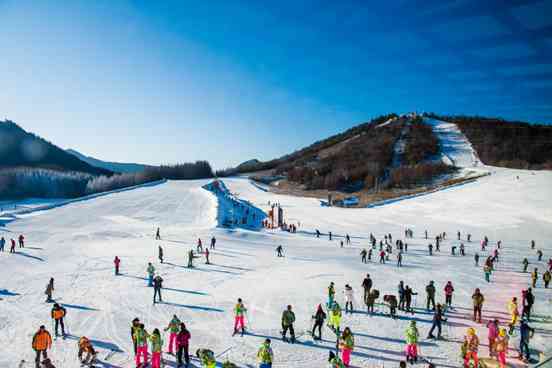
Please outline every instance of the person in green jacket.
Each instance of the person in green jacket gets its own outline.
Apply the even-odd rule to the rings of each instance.
[[[270,343],[271,345],[271,340],[267,338],[263,343],[259,349],[257,353],[257,358],[259,362],[259,368],[271,368],[272,366],[273,357],[273,353]]]
[[[407,360],[412,364],[417,361],[417,345],[419,337],[419,332],[416,326],[416,321],[412,320],[406,330],[405,334],[407,346],[406,348]]]
[[[235,314],[234,323],[234,329],[233,336],[238,333],[238,329],[241,329],[241,335],[243,336],[245,332],[245,329],[244,316],[247,311],[247,308],[245,307],[241,298],[238,298],[237,303],[235,306],[234,310]]]
[[[148,263],[147,271],[148,277],[148,286],[151,287],[153,286],[153,280],[155,272],[155,270],[154,266],[150,263]]]
[[[335,298],[335,289],[334,282],[331,282],[328,288],[328,302],[327,304],[328,308],[331,308],[334,302]]]
[[[333,351],[330,351],[329,353],[329,357],[328,361],[330,365],[331,368],[346,368],[344,364],[341,359],[337,356],[335,355]]]
[[[343,332],[340,338],[340,343],[339,345],[341,349],[342,353],[342,359],[343,363],[347,368],[350,364],[351,354],[354,348],[354,337],[349,327],[346,327]]]
[[[177,316],[173,314],[173,317],[166,328],[165,327],[165,331],[169,331],[169,343],[168,352],[169,354],[173,354],[176,343],[176,338],[179,331],[181,322]]]
[[[161,355],[162,351],[163,341],[161,337],[159,329],[156,328],[151,335],[148,336],[149,341],[150,340],[152,352],[152,368],[161,368]]]
[[[136,343],[137,349],[136,357],[135,358],[137,368],[141,365],[141,357],[142,355],[144,360],[143,364],[147,366],[148,360],[147,362],[148,352],[148,337],[149,335],[145,329],[144,324],[140,324],[136,329],[134,333],[133,339]]]
[[[290,331],[291,339],[291,343],[295,343],[295,336],[293,324],[295,321],[295,315],[293,311],[292,310],[292,306],[288,305],[286,310],[283,312],[281,320],[282,328],[282,333],[283,341],[288,342],[286,335],[288,330]]]
[[[208,349],[199,349],[196,351],[196,355],[199,360],[204,368],[215,368],[216,366],[216,362],[215,357],[213,351],[212,351]]]

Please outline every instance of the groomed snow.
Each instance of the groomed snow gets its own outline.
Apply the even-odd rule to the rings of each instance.
[[[321,207],[318,200],[279,195],[260,190],[245,179],[224,180],[229,190],[265,210],[269,201],[282,203],[288,222],[301,223],[297,234],[274,231],[227,230],[217,227],[217,202],[215,196],[201,188],[207,181],[170,182],[71,204],[17,220],[0,229],[0,236],[13,237],[24,232],[28,247],[14,255],[0,252],[0,347],[0,367],[15,367],[24,358],[32,368],[31,337],[39,325],[44,324],[51,330],[50,313],[51,304],[44,303],[44,290],[49,277],[56,278],[54,297],[66,306],[70,339],[55,341],[50,355],[58,368],[78,368],[76,339],[83,335],[90,337],[100,352],[100,360],[112,349],[118,351],[102,367],[134,367],[128,326],[133,318],[139,317],[149,330],[165,327],[174,313],[185,321],[192,334],[191,351],[206,347],[244,367],[256,366],[255,353],[266,336],[272,337],[275,356],[274,367],[326,367],[327,351],[336,345],[328,328],[324,332],[325,341],[314,344],[303,334],[317,305],[324,302],[328,283],[335,281],[340,303],[344,285],[349,282],[354,288],[359,309],[362,278],[369,272],[381,294],[395,294],[400,279],[419,292],[417,307],[423,304],[425,284],[434,279],[438,289],[438,301],[444,301],[442,289],[447,280],[454,282],[456,312],[449,315],[449,326],[443,332],[453,341],[433,342],[422,339],[421,351],[440,367],[460,367],[458,339],[474,324],[469,318],[473,288],[480,287],[487,299],[482,316],[507,319],[506,302],[529,285],[529,275],[520,273],[522,257],[528,256],[532,266],[544,271],[544,262],[538,263],[528,244],[532,238],[548,259],[552,254],[552,172],[535,172],[496,169],[494,174],[469,184],[371,209],[345,209]],[[362,312],[344,316],[342,326],[350,326],[356,338],[352,367],[396,367],[404,357],[404,331],[411,317],[417,321],[422,336],[427,335],[432,315],[419,308],[414,317],[402,314],[396,322],[381,313],[388,309],[380,307],[380,314],[371,317]],[[409,247],[400,270],[394,264],[360,263],[359,250],[367,245],[370,231],[379,238],[388,233],[401,240],[406,227],[413,229],[415,238],[407,240]],[[490,237],[489,253],[498,239],[503,241],[501,260],[490,284],[484,284],[482,270],[473,266],[473,256],[484,234]],[[197,260],[195,270],[186,268],[186,253],[200,236],[206,245],[213,234],[217,237],[217,249],[211,256],[212,266]],[[293,345],[284,344],[279,337],[281,313],[287,304],[293,304],[297,319],[296,330],[300,343]],[[248,308],[250,335],[232,338],[232,308],[239,296]],[[164,279],[163,304],[152,305],[152,289],[146,287],[145,270],[148,261],[152,261]],[[533,323],[538,331],[531,343],[533,348],[542,349],[552,344],[552,326],[545,323]],[[448,235],[441,252],[429,258],[423,233],[426,228],[432,237],[444,230]],[[535,315],[551,315],[552,289],[544,290],[539,279]],[[473,243],[467,243],[467,257],[449,255],[457,230],[473,234]],[[339,239],[314,238],[315,229],[340,235],[351,233],[353,244],[340,250]],[[112,260],[116,254],[122,259],[122,276],[114,277]],[[486,336],[481,325],[476,325],[482,342],[481,355],[487,356]],[[164,247],[166,263],[162,265],[157,260],[158,244]],[[286,257],[276,258],[273,249],[281,243]],[[161,227],[162,241],[156,242],[153,236],[157,226]],[[482,261],[489,252],[482,252]]]

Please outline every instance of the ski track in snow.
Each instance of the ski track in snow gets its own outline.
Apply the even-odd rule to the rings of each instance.
[[[11,237],[24,232],[28,247],[15,256],[0,252],[0,266],[4,272],[0,285],[0,346],[7,347],[0,355],[0,367],[15,367],[24,358],[33,367],[34,356],[30,347],[32,335],[41,323],[53,333],[49,316],[52,305],[44,303],[44,290],[49,277],[55,277],[55,297],[68,308],[67,323],[71,338],[56,340],[50,354],[58,368],[80,367],[76,359],[78,337],[85,335],[93,340],[101,359],[113,349],[115,353],[102,367],[134,367],[129,333],[130,321],[138,316],[149,330],[165,328],[173,313],[185,321],[192,334],[191,351],[207,347],[243,367],[256,366],[255,352],[265,337],[272,338],[275,355],[274,367],[325,367],[328,351],[336,345],[328,328],[324,330],[324,341],[313,344],[305,334],[316,306],[325,302],[326,289],[330,281],[336,282],[338,301],[343,302],[342,290],[346,282],[354,286],[356,301],[362,299],[361,281],[369,272],[381,294],[395,293],[398,282],[402,280],[419,292],[416,314],[412,316],[400,313],[401,318],[395,321],[382,314],[388,309],[379,305],[379,313],[368,317],[357,304],[358,313],[343,316],[342,326],[351,326],[357,344],[352,359],[352,367],[396,366],[404,357],[404,331],[411,317],[417,320],[421,335],[427,334],[432,316],[422,309],[425,286],[431,278],[436,282],[439,302],[444,298],[442,289],[448,279],[454,283],[456,311],[449,314],[449,327],[444,327],[444,334],[454,341],[433,342],[422,339],[421,352],[440,367],[460,367],[458,341],[473,322],[469,319],[473,287],[480,287],[486,298],[484,317],[506,319],[506,302],[529,284],[529,275],[520,273],[522,257],[528,256],[532,267],[544,268],[528,245],[532,238],[544,252],[545,260],[552,256],[552,173],[489,168],[494,174],[467,185],[370,209],[345,209],[319,206],[318,201],[270,193],[258,189],[246,179],[224,179],[230,191],[266,211],[268,200],[281,203],[287,217],[302,221],[298,233],[217,228],[217,197],[200,188],[208,181],[168,182],[154,187],[142,188],[71,204],[17,220],[0,229],[0,236]],[[359,250],[367,245],[370,231],[380,238],[387,232],[401,239],[406,227],[413,229],[415,238],[406,240],[409,246],[400,270],[394,264],[360,263]],[[501,259],[491,284],[484,283],[482,270],[473,266],[473,256],[483,235],[489,236],[492,245],[480,255],[483,261],[499,238],[503,243]],[[293,304],[297,318],[296,331],[301,343],[293,345],[283,343],[279,335],[281,313],[287,304]],[[194,246],[199,236],[207,246],[212,235],[217,236],[217,248],[211,255],[212,265],[205,265],[203,259],[195,259],[195,269],[187,269],[187,251]],[[238,296],[243,298],[247,307],[251,332],[243,337],[231,337],[233,322],[232,310]],[[152,289],[146,286],[145,269],[148,261],[152,261],[164,280],[163,304],[152,305]],[[552,324],[534,323],[539,332],[530,344],[537,350],[552,345]],[[552,289],[544,290],[539,280],[535,315],[551,315]],[[422,238],[425,229],[433,236],[446,230],[448,238],[432,258],[427,255],[427,240]],[[473,243],[466,243],[467,256],[450,256],[450,247],[459,243],[456,239],[456,230],[473,234]],[[340,235],[351,234],[353,244],[340,249],[338,235],[331,242],[324,236],[317,240],[313,234],[315,229]],[[486,329],[476,324],[482,342],[481,355],[487,356]],[[114,277],[112,260],[116,254],[122,259],[121,276]],[[163,245],[166,263],[158,264],[157,249],[158,244]],[[278,244],[283,244],[285,257],[277,258],[274,251]],[[162,241],[154,241],[153,236],[157,226],[161,227]],[[174,358],[166,355],[170,366],[174,366]],[[518,345],[514,337],[511,347]]]

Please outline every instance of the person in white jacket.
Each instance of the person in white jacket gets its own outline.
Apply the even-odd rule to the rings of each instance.
[[[353,308],[354,292],[352,287],[348,284],[345,285],[345,290],[343,291],[345,299],[345,312],[353,313]]]

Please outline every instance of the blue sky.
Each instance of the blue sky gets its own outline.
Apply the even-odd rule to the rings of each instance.
[[[72,148],[101,159],[157,164],[206,159],[219,169],[252,158],[271,159],[384,113],[416,111],[493,116],[541,123],[552,123],[552,1],[393,0],[389,2],[355,1],[177,1],[46,1],[0,0],[0,119],[7,118],[65,148]]]

